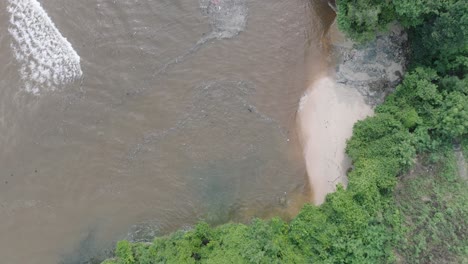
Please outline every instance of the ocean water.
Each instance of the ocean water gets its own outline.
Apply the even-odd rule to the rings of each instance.
[[[293,215],[307,198],[308,184],[295,130],[295,117],[300,97],[308,82],[308,64],[322,54],[322,3],[303,0],[273,0],[269,1],[239,0],[82,0],[6,0],[0,3],[0,253],[2,263],[88,263],[106,256],[116,240],[125,238],[141,241],[182,228],[189,228],[200,219],[216,224],[232,221],[248,222],[252,217],[267,217],[274,214],[286,217]]]

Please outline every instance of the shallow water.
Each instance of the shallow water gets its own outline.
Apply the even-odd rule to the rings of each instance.
[[[19,59],[12,49],[18,39],[12,33],[11,11],[6,10],[11,3],[29,4],[37,0],[0,1],[0,241],[1,263],[84,263],[94,256],[104,256],[115,240],[125,238],[140,240],[190,226],[202,218],[214,224],[230,221],[247,221],[254,216],[265,217],[274,213],[286,216],[295,213],[307,196],[307,180],[294,128],[297,103],[309,79],[307,64],[320,59],[323,27],[316,4],[304,0],[272,1],[212,0],[103,1],[41,0],[43,11],[34,23],[46,23],[53,35],[60,52],[51,48],[48,42],[36,42],[22,49],[46,52]],[[56,58],[51,62],[30,66],[30,58]],[[56,70],[57,78],[46,74],[49,66]],[[80,72],[75,71],[77,59],[72,52],[79,56]],[[35,69],[44,69],[44,75],[33,75]],[[23,31],[31,37],[37,37],[30,31]],[[73,56],[71,62],[62,56]],[[46,15],[52,22],[41,19]]]

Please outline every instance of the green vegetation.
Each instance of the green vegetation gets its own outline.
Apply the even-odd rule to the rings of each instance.
[[[468,29],[468,4],[463,0],[394,0],[390,1],[374,0],[337,0],[338,12],[337,20],[339,28],[349,36],[359,42],[370,40],[374,38],[378,32],[388,27],[390,22],[396,20],[408,29],[412,43],[412,61],[415,65],[431,67],[443,74],[456,75],[461,78],[466,74],[468,67],[468,43],[467,39]]]
[[[338,5],[338,22],[341,29],[351,37],[359,41],[372,40],[378,30],[384,29],[395,19],[401,22],[409,31],[412,51],[412,65],[404,80],[382,105],[377,107],[375,116],[357,122],[346,150],[353,161],[353,170],[348,174],[349,182],[347,191],[341,187],[334,193],[328,195],[322,206],[305,205],[297,217],[288,223],[276,218],[267,221],[256,219],[249,225],[231,223],[212,228],[207,223],[200,223],[191,231],[179,231],[168,236],[156,238],[153,243],[131,243],[124,241],[118,242],[115,259],[107,260],[106,263],[128,264],[135,263],[147,264],[154,263],[393,263],[397,261],[410,263],[445,262],[461,263],[468,260],[467,225],[468,214],[466,181],[459,179],[453,154],[452,142],[461,142],[465,156],[468,148],[468,114],[467,43],[468,4],[462,0],[395,0],[391,1],[371,0],[339,0]]]
[[[395,9],[393,3],[390,1],[374,0],[337,0],[338,13],[337,20],[338,25],[341,31],[345,32],[349,37],[356,41],[361,42],[367,41],[372,39],[375,37],[376,33],[386,29],[389,23],[395,20]]]
[[[466,223],[466,218],[468,214],[468,195],[466,182],[457,175],[457,165],[451,148],[445,148],[427,155],[421,155],[420,160],[411,173],[407,174],[401,179],[395,195],[398,208],[405,217],[403,222],[404,236],[397,248],[398,253],[409,263],[416,263],[420,262],[427,263],[465,263],[468,259],[468,231]]]

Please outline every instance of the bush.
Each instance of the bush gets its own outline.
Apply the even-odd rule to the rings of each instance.
[[[433,14],[425,17],[424,22],[415,27],[411,28],[410,33],[413,61],[413,65],[422,65],[431,67],[435,69],[441,74],[455,75],[462,78],[468,69],[468,45],[466,40],[468,32],[468,5],[465,0],[451,1],[428,1],[435,4],[425,6],[431,10],[423,12],[427,14]]]
[[[124,241],[119,241],[117,244],[116,251],[116,255],[118,259],[117,263],[120,264],[134,264],[135,260],[133,256],[132,248],[132,244],[127,241],[123,240]]]
[[[390,1],[372,0],[339,0],[337,2],[338,12],[337,21],[339,29],[347,34],[351,38],[359,42],[371,40],[375,37],[378,32],[386,29],[388,24],[395,19],[394,8]]]
[[[468,194],[466,190],[466,182],[458,176],[455,158],[451,146],[447,146],[434,152],[438,158],[422,170],[416,171],[414,177],[405,178],[401,182],[401,186],[396,193],[396,198],[398,207],[405,217],[403,225],[406,231],[403,238],[397,245],[398,253],[405,258],[407,263],[463,263],[467,256],[468,244],[468,226],[466,220],[468,216]],[[421,159],[421,163],[426,162]],[[428,169],[432,166],[432,171]]]

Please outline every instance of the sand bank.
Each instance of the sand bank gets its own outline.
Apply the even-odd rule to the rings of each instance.
[[[297,119],[299,130],[299,134],[303,148],[303,152],[312,192],[312,201],[316,204],[321,204],[325,199],[326,194],[335,191],[337,184],[341,184],[346,185],[346,172],[350,166],[350,161],[345,152],[346,140],[351,137],[353,124],[357,121],[365,118],[373,113],[372,107],[365,103],[364,97],[357,90],[348,88],[340,84],[336,84],[332,78],[328,77],[323,77],[311,84],[300,101]]]

